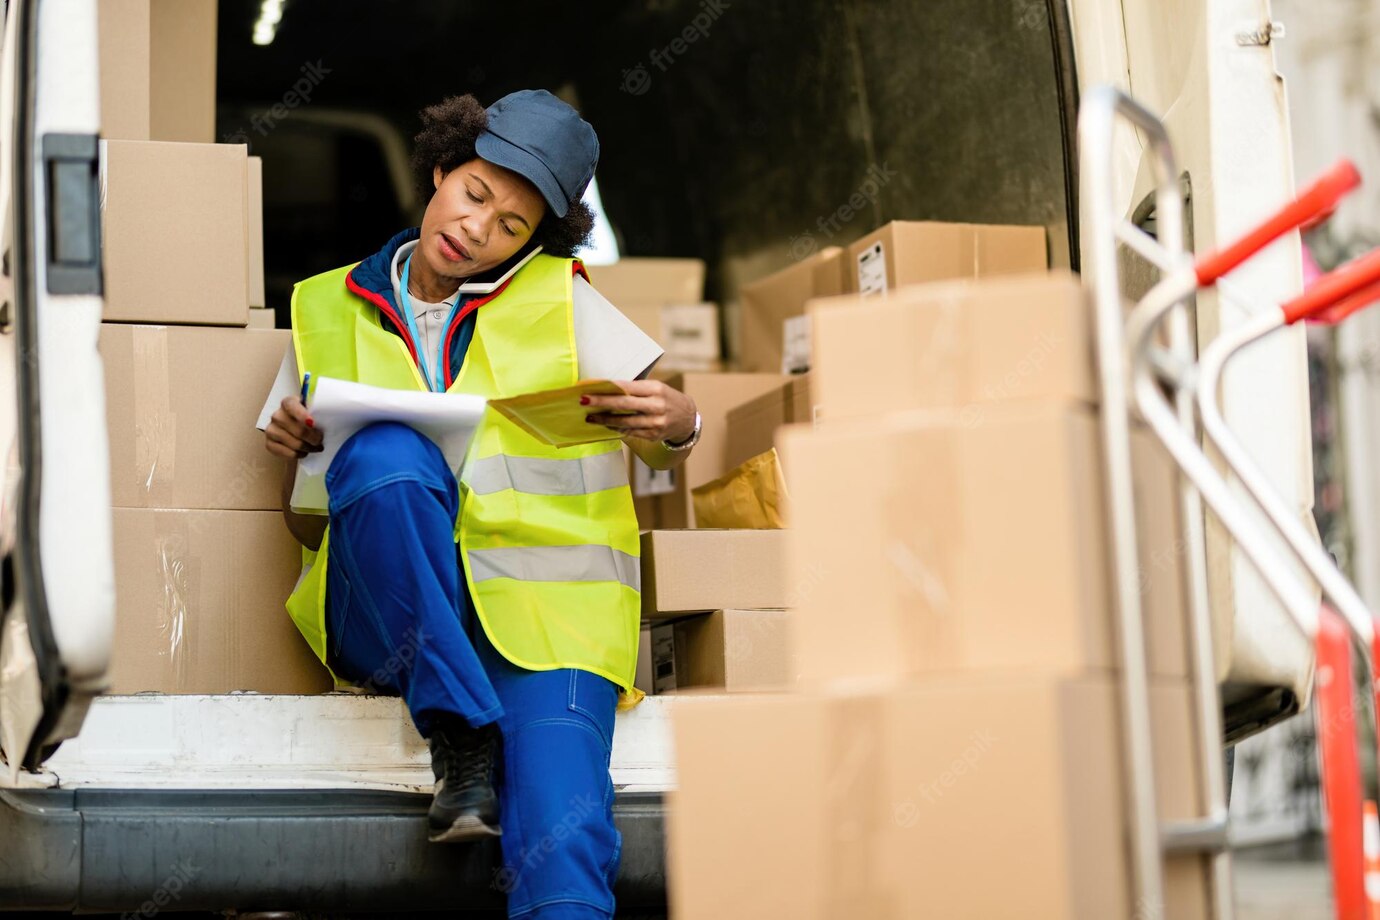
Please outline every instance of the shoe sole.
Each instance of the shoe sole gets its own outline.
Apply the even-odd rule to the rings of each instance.
[[[448,828],[442,831],[430,833],[428,838],[431,843],[453,843],[466,842],[491,837],[497,837],[502,835],[501,828],[490,825],[477,816],[461,816]]]

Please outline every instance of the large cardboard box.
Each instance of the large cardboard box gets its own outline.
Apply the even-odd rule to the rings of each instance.
[[[741,336],[739,366],[742,370],[775,373],[783,370],[783,345],[787,321],[804,314],[807,300],[843,294],[853,289],[849,285],[844,251],[838,247],[827,247],[792,265],[742,286],[739,293],[741,309]]]
[[[785,580],[785,532],[780,530],[700,530],[654,530],[641,534],[642,611],[645,620],[728,608],[781,609],[792,607],[793,594]]]
[[[990,403],[976,422],[961,410],[904,413],[881,418],[783,429],[777,440],[792,497],[786,573],[798,599],[794,628],[801,679],[808,684],[871,676],[910,677],[945,672],[1036,667],[1068,675],[1111,669],[1119,662],[1113,620],[1098,429],[1092,410],[1075,404]],[[1148,664],[1155,675],[1182,676],[1188,672],[1181,604],[1172,596],[1147,602],[1148,610],[1177,612],[1147,618]],[[1142,563],[1176,551],[1177,535],[1171,532],[1141,542]],[[1147,593],[1176,589],[1158,572],[1144,584]]]
[[[820,416],[831,419],[909,409],[963,406],[1022,399],[1063,399],[1094,402],[1097,394],[1090,312],[1079,281],[1067,272],[1016,278],[913,286],[896,290],[882,298],[845,297],[812,301],[809,309],[814,325],[812,379]]]
[[[108,139],[149,140],[207,143],[215,141],[217,1],[213,0],[100,0],[97,6],[101,123],[101,136]]]
[[[894,221],[853,242],[847,249],[848,290],[864,295],[875,295],[907,285],[948,279],[973,278],[1041,271],[1048,265],[1044,227],[903,221]]]
[[[668,801],[668,873],[672,914],[682,920],[748,920],[752,918],[1067,918],[1081,920],[1134,917],[1123,790],[1125,782],[1116,691],[1108,678],[1066,678],[1013,674],[811,694],[678,699],[672,712],[679,785]],[[1152,687],[1158,803],[1164,820],[1196,817],[1203,799],[1187,684],[1167,680]],[[1209,872],[1200,858],[1174,857],[1168,869],[1168,918],[1211,917]]]
[[[726,463],[730,469],[772,448],[777,430],[786,425],[816,422],[816,414],[810,374],[794,375],[778,388],[769,391],[730,410],[728,414],[725,455]]]
[[[247,149],[244,145],[111,141],[102,143],[102,183],[105,296],[104,321],[243,326],[248,322]]]
[[[673,621],[676,688],[717,688],[729,691],[779,691],[788,689],[794,682],[788,631],[788,612],[783,610],[760,610],[726,609]]]
[[[262,157],[247,157],[247,229],[248,263],[248,302],[251,307],[264,307],[266,303],[264,268],[264,224]]]
[[[685,393],[694,400],[702,420],[701,439],[682,464],[676,468],[673,490],[657,496],[656,518],[658,527],[665,529],[694,527],[693,506],[690,490],[717,478],[732,469],[727,456],[727,418],[729,411],[740,404],[781,386],[788,378],[779,374],[713,373],[684,373],[669,377],[668,385]]]
[[[111,666],[111,692],[222,693],[244,690],[265,693],[313,694],[332,690],[332,681],[283,608],[300,572],[300,549],[277,512],[140,509],[116,508],[113,513],[116,584],[116,637]]]
[[[100,326],[99,347],[105,371],[112,499],[115,506],[206,509],[279,510],[282,463],[265,450],[263,435],[253,426],[290,339],[290,331],[107,324]]]

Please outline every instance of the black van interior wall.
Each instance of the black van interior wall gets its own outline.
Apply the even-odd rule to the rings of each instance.
[[[1052,265],[1069,263],[1068,208],[1059,89],[1047,0],[648,0],[577,5],[546,0],[504,4],[436,2],[369,3],[362,0],[290,0],[270,45],[250,41],[260,0],[221,0],[218,57],[218,134],[221,141],[244,142],[265,161],[266,265],[270,305],[284,305],[293,280],[367,255],[414,214],[397,153],[417,129],[416,110],[447,95],[472,92],[486,103],[514,89],[539,85],[561,94],[583,111],[600,132],[603,150],[598,178],[603,200],[624,254],[698,256],[709,264],[708,297],[730,301],[738,284],[829,244],[844,244],[893,218],[1037,224],[1048,227]]]

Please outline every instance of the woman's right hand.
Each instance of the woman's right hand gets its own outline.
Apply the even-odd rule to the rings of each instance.
[[[315,428],[306,407],[296,395],[284,399],[277,410],[272,414],[270,424],[265,428],[266,447],[269,452],[286,459],[302,459],[307,453],[320,451],[322,447],[322,432]]]

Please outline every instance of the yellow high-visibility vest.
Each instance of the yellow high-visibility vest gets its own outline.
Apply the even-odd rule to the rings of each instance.
[[[493,410],[487,410],[473,441],[460,482],[460,509],[454,532],[465,577],[480,622],[496,649],[514,664],[532,670],[578,668],[604,676],[622,688],[621,706],[635,705],[643,695],[633,687],[640,616],[639,533],[620,440],[557,449],[544,444]],[[539,254],[519,270],[504,288],[477,311],[472,342],[448,392],[498,398],[572,385],[579,379],[571,300],[575,260]],[[378,308],[346,284],[351,265],[304,280],[295,286],[291,304],[293,340],[299,372],[397,389],[426,389],[404,339],[382,327]],[[326,662],[325,615],[329,526],[318,551],[303,549],[304,575],[287,603],[289,613],[317,656]]]

